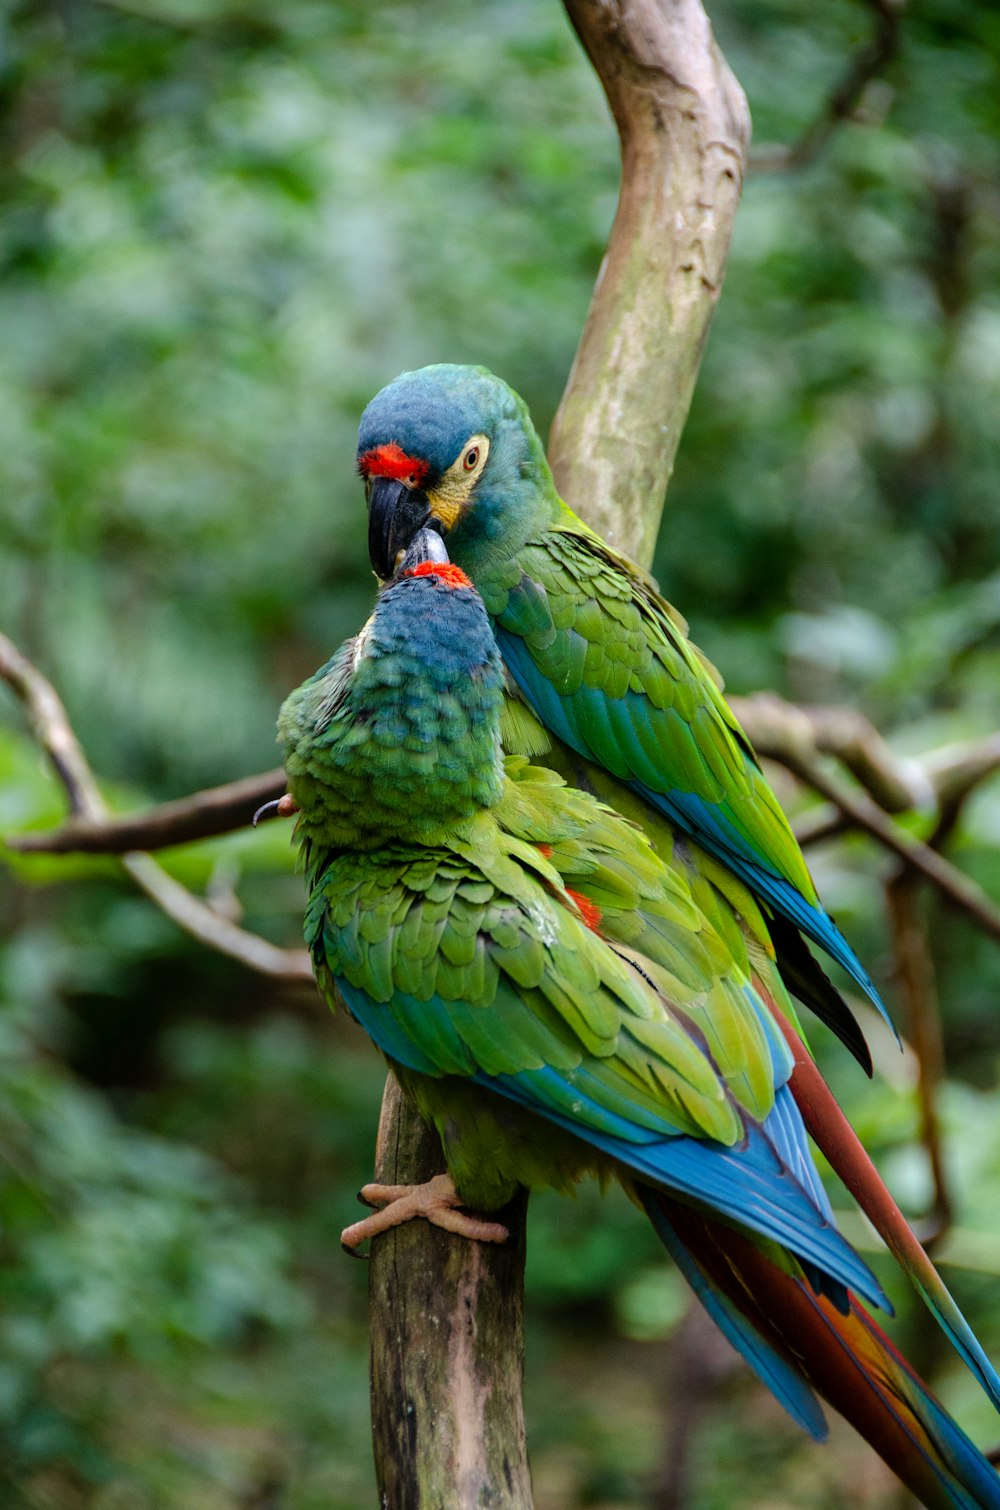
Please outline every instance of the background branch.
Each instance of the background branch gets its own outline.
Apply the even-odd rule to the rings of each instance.
[[[789,147],[765,144],[753,151],[750,164],[754,171],[773,171],[798,169],[808,165],[819,155],[837,126],[855,114],[869,85],[898,56],[901,40],[900,19],[906,0],[863,0],[873,19],[872,33],[851,57],[844,72],[813,120],[794,144]]]
[[[124,870],[141,889],[176,924],[204,944],[269,977],[292,982],[311,982],[312,975],[307,952],[282,949],[228,921],[171,877],[150,855],[139,853],[126,853],[121,860]],[[72,814],[95,826],[107,823],[107,808],[60,698],[50,683],[6,636],[0,635],[0,678],[10,686],[25,707],[34,734],[65,791]]]
[[[919,875],[906,865],[899,867],[886,885],[886,898],[892,939],[895,973],[906,1015],[904,1029],[917,1057],[921,1139],[928,1156],[934,1192],[931,1210],[919,1236],[926,1247],[941,1241],[952,1224],[954,1205],[947,1174],[936,1098],[944,1073],[944,1049],[933,961],[921,912],[921,881]]]
[[[75,816],[56,830],[11,836],[5,842],[20,853],[124,853],[138,849],[147,850],[160,849],[220,835],[248,826],[259,807],[285,793],[286,777],[282,767],[206,790],[134,813],[112,816],[102,804],[104,816],[97,817],[71,806]]]

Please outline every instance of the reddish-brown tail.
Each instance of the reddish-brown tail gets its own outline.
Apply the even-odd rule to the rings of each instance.
[[[807,1399],[809,1385],[834,1406],[859,1432],[929,1510],[1000,1510],[1000,1477],[952,1419],[858,1301],[852,1298],[846,1315],[794,1273],[784,1271],[747,1237],[657,1193],[644,1191],[645,1205],[661,1236],[715,1319],[771,1386],[778,1376],[778,1395],[811,1430],[802,1394],[793,1395],[788,1380],[797,1378]]]

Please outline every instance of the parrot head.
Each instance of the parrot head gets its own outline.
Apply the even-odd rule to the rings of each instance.
[[[540,504],[556,497],[544,451],[523,401],[508,385],[483,368],[439,364],[403,374],[378,393],[363,413],[359,432],[358,468],[365,484],[369,513],[369,551],[373,567],[382,580],[390,578],[415,533],[430,528],[447,538],[450,557],[473,569],[516,550],[538,522]]]

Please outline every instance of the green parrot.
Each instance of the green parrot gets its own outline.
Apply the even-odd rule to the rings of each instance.
[[[889,1309],[877,1279],[839,1233],[811,1154],[807,1125],[903,1262],[945,1332],[999,1406],[1000,1379],[872,1169],[804,1050],[774,964],[701,865],[705,853],[681,839],[655,850],[641,830],[594,795],[501,748],[507,677],[482,599],[430,530],[417,531],[364,629],[286,701],[279,719],[290,789],[281,811],[295,807],[308,889],[305,931],[319,986],[332,1006],[339,998],[388,1059],[404,1091],[440,1133],[447,1171],[421,1188],[366,1186],[365,1197],[381,1209],[343,1234],[349,1248],[417,1215],[470,1239],[502,1242],[507,1231],[492,1217],[520,1186],[570,1190],[585,1173],[617,1178],[642,1209],[711,1316],[801,1426],[818,1439],[827,1430],[814,1389],[848,1417],[928,1507],[1000,1507],[1000,1479],[883,1334],[862,1302]]]
[[[616,778],[604,791],[619,808],[623,784],[646,806],[645,823],[659,844],[677,829],[717,860],[766,911],[768,936],[788,985],[840,1036],[870,1074],[871,1057],[853,1015],[806,947],[803,934],[839,962],[888,1020],[871,978],[823,908],[793,833],[742,730],[723,698],[715,671],[687,637],[685,622],[638,567],[608,546],[561,501],[525,403],[504,382],[483,369],[442,364],[403,374],[379,393],[363,412],[357,460],[368,497],[370,555],[377,574],[386,579],[416,530],[429,526],[443,533],[450,558],[468,574],[485,601],[519,709],[511,704],[506,747],[515,751],[531,710],[533,726],[521,747],[532,756],[546,753],[535,719],[555,738],[552,762],[566,775],[574,770],[570,751]]]

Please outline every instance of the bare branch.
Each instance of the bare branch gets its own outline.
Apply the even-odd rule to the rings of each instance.
[[[866,794],[853,792],[828,775],[816,761],[798,762],[789,757],[785,762],[793,773],[841,810],[854,827],[868,833],[908,865],[926,877],[952,903],[967,914],[979,927],[993,938],[1000,940],[1000,911],[979,886],[934,850],[899,827]]]
[[[136,849],[155,850],[219,835],[248,826],[259,807],[285,792],[286,776],[280,767],[134,813],[95,819],[77,816],[56,830],[15,835],[6,841],[9,847],[23,853],[126,853]]]
[[[843,812],[831,804],[825,804],[801,816],[792,825],[795,836],[801,847],[805,848],[829,841],[851,830],[851,823]]]
[[[906,0],[863,0],[873,16],[874,25],[871,35],[852,56],[843,74],[815,118],[796,143],[789,147],[766,144],[752,152],[751,167],[754,172],[799,169],[809,164],[819,155],[838,125],[854,116],[870,83],[889,66],[899,52],[901,39],[900,19]]]
[[[835,756],[885,811],[895,813],[934,805],[935,788],[918,762],[897,756],[872,724],[859,711],[844,707],[818,707],[793,705],[773,693],[765,692],[746,697],[733,697],[728,700],[759,756],[786,764],[812,762],[820,753]]]
[[[307,952],[285,950],[232,924],[173,879],[148,855],[134,852],[123,855],[123,868],[151,900],[179,926],[201,942],[264,975],[291,982],[307,982],[313,979]],[[107,826],[108,810],[61,700],[52,685],[6,636],[0,635],[0,675],[24,704],[33,732],[65,791],[72,813],[92,826]]]
[[[182,929],[210,948],[236,960],[258,973],[285,982],[313,985],[313,976],[309,956],[305,950],[287,950],[235,925],[197,897],[167,873],[151,856],[141,853],[132,853],[123,857],[122,863],[126,871],[146,895]]]
[[[928,842],[934,849],[943,849],[959,823],[965,804],[977,787],[1000,770],[1000,732],[983,740],[951,746],[934,753],[928,760],[928,769],[938,794],[939,807],[937,824]]]
[[[72,813],[98,819],[104,815],[105,806],[87,760],[71,727],[64,707],[54,688],[6,636],[0,634],[0,678],[10,686],[25,707],[34,736],[46,754],[65,792]]]

